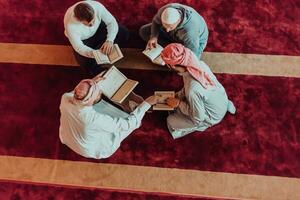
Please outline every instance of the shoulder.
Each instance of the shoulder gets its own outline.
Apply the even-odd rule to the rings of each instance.
[[[65,109],[71,105],[72,105],[74,104],[73,99],[73,93],[71,92],[67,93],[64,93],[61,98],[60,109]]]
[[[97,1],[89,0],[85,2],[92,6],[95,10],[96,13],[97,11],[105,9],[104,5]]]
[[[74,94],[72,93],[74,92],[67,92],[69,93],[64,93],[61,98],[61,102],[66,102],[73,99]]]

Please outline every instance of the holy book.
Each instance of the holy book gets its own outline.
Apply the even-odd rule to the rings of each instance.
[[[94,50],[93,53],[95,59],[98,65],[99,64],[112,64],[116,62],[122,58],[124,57],[118,45],[119,44],[114,44],[111,53],[107,55],[103,54],[100,50]]]
[[[165,63],[162,59],[160,55],[163,49],[163,47],[158,44],[157,44],[155,48],[149,49],[145,49],[143,52],[143,54],[147,56],[151,61],[152,63],[164,66],[165,64]]]
[[[173,110],[175,109],[166,104],[166,99],[170,97],[175,97],[175,92],[173,91],[155,91],[154,95],[158,96],[158,100],[157,104],[156,104],[153,106],[153,110]]]
[[[121,72],[114,66],[111,67],[111,68],[104,73],[103,77],[105,77],[106,78],[98,82],[100,88],[105,96],[109,98],[112,101],[121,104],[137,85],[138,81],[133,80],[129,79]]]

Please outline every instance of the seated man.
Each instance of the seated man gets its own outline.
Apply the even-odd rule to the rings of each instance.
[[[60,121],[59,135],[61,142],[77,153],[85,157],[98,159],[110,157],[118,148],[123,140],[133,131],[141,125],[141,121],[145,113],[158,99],[154,96],[148,97],[144,102],[137,106],[135,110],[130,115],[118,109],[101,99],[101,92],[97,83],[101,78],[99,76],[93,79],[86,79],[81,81],[71,93],[65,93],[62,97],[60,107],[61,116]]]
[[[115,18],[111,14],[103,5],[96,1],[87,0],[79,2],[70,7],[66,12],[64,18],[64,22],[65,34],[68,38],[74,50],[75,57],[77,61],[86,71],[90,76],[94,76],[100,72],[101,68],[96,62],[93,55],[92,51],[96,49],[100,49],[104,54],[108,54],[112,51],[114,42],[118,43],[121,46],[128,40],[129,34],[128,30],[122,26],[119,27]]]
[[[206,46],[208,38],[208,29],[204,19],[192,8],[188,6],[176,3],[172,3],[164,6],[160,8],[150,24],[146,24],[140,28],[139,33],[143,40],[148,41],[147,48],[152,49],[158,43],[163,46],[165,46],[170,43],[180,43],[191,50],[200,58],[202,53]]]
[[[212,126],[220,122],[224,117],[227,111],[234,114],[236,110],[232,102],[228,98],[225,89],[219,82],[208,66],[197,58],[192,51],[177,43],[173,43],[164,48],[161,54],[161,56],[164,61],[170,68],[178,73],[183,78],[184,86],[180,92],[176,93],[176,98],[167,98],[167,104],[177,109],[167,117],[167,125],[174,139],[184,136],[195,131],[203,131]]]

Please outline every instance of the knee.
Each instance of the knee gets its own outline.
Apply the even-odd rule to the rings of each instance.
[[[151,29],[149,29],[149,25],[148,24],[146,25],[142,25],[144,26],[140,27],[139,31],[139,35],[144,41],[148,41],[150,39]]]
[[[121,40],[122,41],[118,41],[119,43],[126,42],[129,38],[129,30],[127,29],[128,28],[122,25],[119,25],[119,30],[117,36],[117,40]]]

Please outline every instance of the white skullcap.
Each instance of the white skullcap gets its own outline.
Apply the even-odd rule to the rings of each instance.
[[[165,11],[162,12],[161,19],[164,24],[171,24],[169,25],[176,23],[180,18],[181,17],[180,14],[177,9],[170,7],[167,8],[163,10]]]

